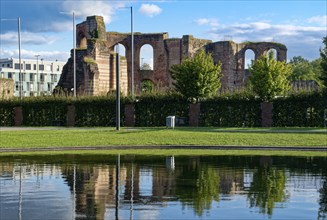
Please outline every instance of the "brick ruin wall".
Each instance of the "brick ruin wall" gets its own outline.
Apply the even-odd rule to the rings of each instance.
[[[226,90],[233,91],[244,87],[247,79],[249,75],[246,68],[245,54],[247,50],[253,51],[255,59],[257,59],[271,49],[276,50],[278,60],[282,61],[286,60],[287,49],[285,45],[272,42],[248,42],[239,44],[232,41],[224,41],[214,42],[204,39],[197,39],[190,35],[185,35],[181,38],[169,38],[167,33],[154,33],[148,34],[134,33],[134,64],[132,64],[131,37],[131,33],[106,32],[102,16],[91,16],[85,21],[77,25],[76,32],[77,39],[76,62],[77,90],[79,95],[102,95],[107,93],[116,89],[116,60],[115,45],[122,44],[125,48],[126,57],[120,59],[120,70],[121,90],[124,94],[128,94],[131,89],[131,73],[132,65],[134,65],[134,87],[136,93],[140,91],[141,83],[145,80],[151,80],[156,86],[160,86],[162,90],[172,87],[172,79],[169,72],[171,65],[180,64],[183,59],[193,57],[199,49],[203,49],[212,55],[214,62],[222,64],[222,90]],[[68,61],[63,70],[58,86],[69,92],[73,87],[73,57],[71,52],[71,57]],[[142,46],[147,44],[151,45],[153,49],[153,70],[140,70],[140,54]]]
[[[0,99],[9,99],[14,97],[14,81],[15,80],[11,79],[0,78]]]

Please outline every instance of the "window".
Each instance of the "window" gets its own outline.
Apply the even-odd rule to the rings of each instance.
[[[36,70],[36,64],[33,65],[33,70]]]
[[[44,65],[42,64],[40,65],[39,66],[39,70],[44,71]]]
[[[48,87],[47,91],[51,91],[51,84],[49,83],[47,83],[47,87]]]
[[[55,73],[54,78],[54,82],[57,82],[57,75]]]
[[[26,90],[29,91],[30,87],[30,82],[26,82]]]
[[[9,67],[10,69],[11,66],[8,62],[7,67]]]
[[[34,74],[32,73],[30,73],[30,81],[33,82],[34,80]]]
[[[12,73],[10,72],[8,72],[8,79],[12,79]]]
[[[15,69],[20,69],[19,66],[20,66],[19,63],[15,63],[14,66]],[[21,69],[23,69],[23,64],[21,64]]]
[[[43,82],[45,77],[44,78],[44,74],[40,74],[40,81]]]
[[[26,70],[31,70],[31,64],[26,64]]]
[[[18,91],[19,89],[19,82],[15,82],[15,90]]]
[[[56,70],[59,71],[60,71],[60,66],[58,64]]]
[[[5,67],[5,64],[2,64],[2,67]]]

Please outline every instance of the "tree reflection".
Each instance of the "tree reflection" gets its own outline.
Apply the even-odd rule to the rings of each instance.
[[[176,187],[176,194],[179,198],[183,205],[188,205],[192,206],[196,214],[200,216],[202,215],[204,210],[210,210],[211,206],[213,200],[219,201],[219,187],[220,179],[217,170],[209,166],[197,164],[195,168],[183,167],[181,175],[177,178]]]
[[[265,165],[258,168],[254,170],[253,179],[248,195],[248,198],[250,202],[250,207],[259,207],[260,212],[265,214],[272,215],[274,207],[276,202],[285,202],[288,196],[286,195],[285,190],[286,180],[285,171],[272,167]]]
[[[320,194],[319,205],[320,205],[318,215],[318,219],[323,219],[327,218],[327,179],[326,177],[323,183],[323,187],[319,190]]]

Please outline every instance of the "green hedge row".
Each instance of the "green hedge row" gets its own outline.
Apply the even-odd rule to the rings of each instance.
[[[280,98],[274,100],[273,105],[273,127],[283,127],[287,126],[289,127],[293,126],[300,127],[322,127],[326,126],[327,104],[327,91],[318,93],[318,92],[308,94],[302,94],[292,95],[288,97]]]
[[[257,127],[261,126],[261,116],[260,101],[252,97],[231,97],[225,96],[227,97],[218,97],[205,101],[201,103],[200,118],[200,126],[228,127]]]
[[[80,98],[75,101],[69,98],[39,97],[37,98],[26,98],[23,100],[16,99],[8,101],[4,100],[0,100],[0,126],[14,126],[14,107],[18,106],[22,106],[23,112],[23,126],[41,126],[66,125],[67,111],[67,105],[75,105],[75,126],[115,126],[116,108],[116,102],[114,97],[98,97]],[[235,95],[233,96],[223,96],[200,101],[201,105],[199,119],[199,126],[232,127],[261,127],[261,114],[260,101],[253,96],[249,95]],[[309,94],[299,94],[273,100],[273,126],[278,127],[298,126],[299,127],[322,127],[326,125],[327,105],[327,92],[317,92]],[[139,97],[134,101],[128,98],[122,98],[121,103],[121,125],[124,126],[125,122],[125,117],[124,108],[126,104],[134,104],[135,110],[135,126],[165,126],[167,116],[172,115],[183,118],[187,121],[189,113],[189,104],[185,98],[175,94],[169,94],[167,95],[146,95]]]
[[[172,115],[179,117],[188,117],[189,105],[186,99],[181,96],[176,94],[160,95],[153,95],[149,94],[141,97],[136,100],[135,104],[135,126],[166,126],[166,117]]]

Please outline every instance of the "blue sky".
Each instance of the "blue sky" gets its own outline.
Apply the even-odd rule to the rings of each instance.
[[[130,11],[121,7],[133,7],[134,13],[134,31],[143,33],[168,32],[170,37],[181,37],[188,34],[195,37],[219,41],[226,39],[231,39],[238,43],[246,41],[273,41],[285,44],[288,48],[288,58],[295,56],[302,56],[307,59],[311,60],[319,57],[319,49],[322,45],[322,38],[327,35],[326,21],[327,2],[318,0],[302,0],[248,1],[221,0],[209,1],[171,1],[167,0],[147,1],[134,0],[130,1],[66,0],[0,0],[0,17],[4,19],[21,17],[22,43],[22,58],[35,59],[34,55],[38,54],[45,59],[66,61],[72,48],[72,11],[76,13],[76,24],[84,21],[86,16],[97,15],[104,16],[107,31],[130,32]],[[17,21],[0,21],[0,54],[1,58],[18,57],[17,34]],[[67,12],[70,14],[63,14],[59,12]]]

